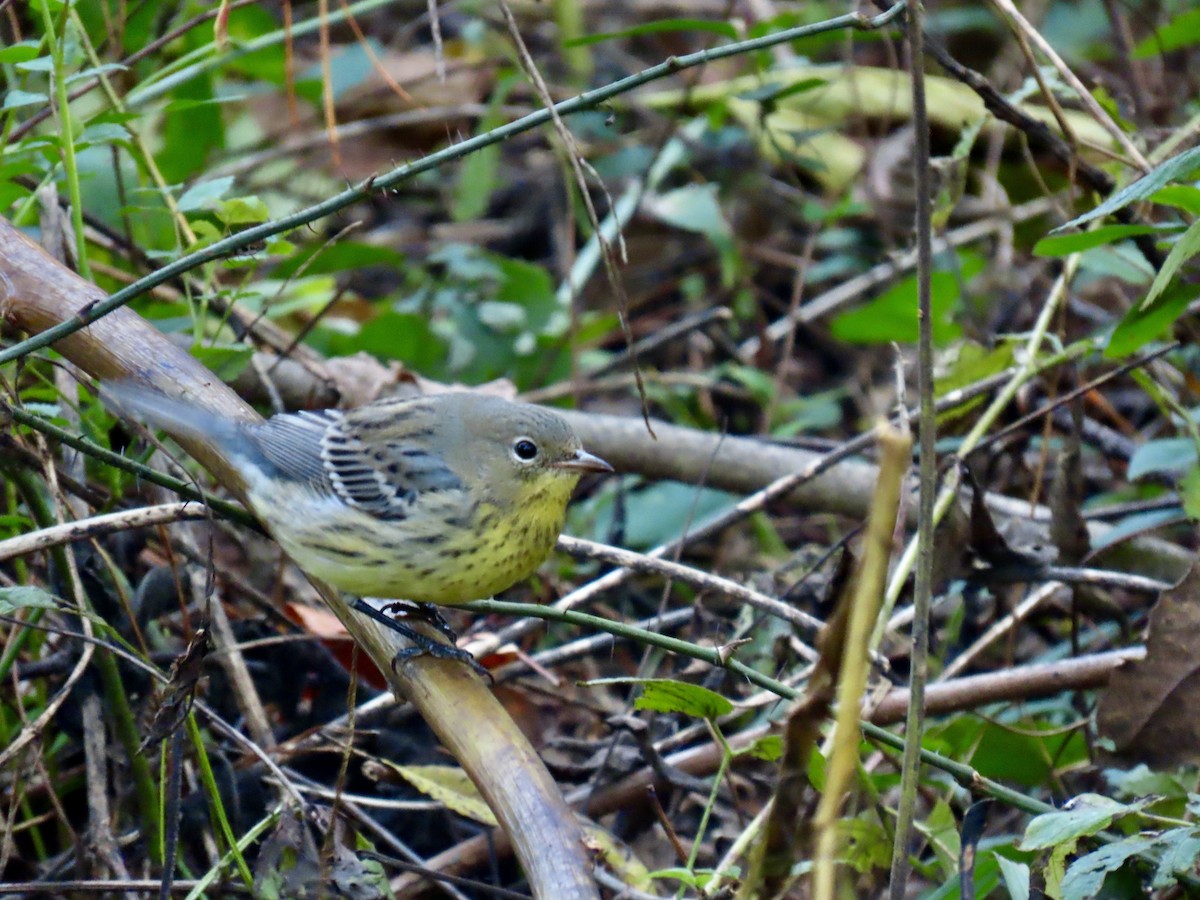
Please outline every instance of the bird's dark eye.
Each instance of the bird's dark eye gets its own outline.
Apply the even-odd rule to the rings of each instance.
[[[513,451],[518,459],[527,462],[533,460],[538,454],[538,447],[533,441],[527,438],[520,438],[513,444]]]

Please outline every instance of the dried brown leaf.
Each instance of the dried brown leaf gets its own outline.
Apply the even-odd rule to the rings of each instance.
[[[1200,631],[1200,566],[1198,562],[1177,585],[1162,594],[1150,615],[1146,659],[1117,669],[1100,703],[1097,719],[1101,735],[1111,739],[1119,757],[1157,767],[1167,767],[1200,761],[1200,656],[1195,651],[1195,637]]]

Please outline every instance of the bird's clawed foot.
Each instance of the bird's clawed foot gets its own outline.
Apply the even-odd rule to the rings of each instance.
[[[399,633],[411,641],[415,645],[401,650],[393,657],[392,664],[393,669],[419,656],[426,655],[436,658],[462,662],[490,680],[494,680],[490,672],[477,661],[474,656],[456,646],[457,636],[434,605],[404,601],[392,601],[382,610],[367,603],[360,598],[356,598],[352,605],[355,610]],[[450,643],[445,643],[405,624],[405,618],[418,618],[436,628]]]

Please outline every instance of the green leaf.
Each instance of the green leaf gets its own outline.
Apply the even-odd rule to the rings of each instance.
[[[670,713],[681,713],[699,718],[714,719],[732,712],[734,708],[731,702],[715,692],[703,687],[669,679],[622,678],[593,679],[582,684],[589,687],[618,684],[639,685],[644,691],[635,703],[636,709],[647,709]]]
[[[49,103],[49,97],[43,93],[28,92],[18,89],[11,89],[5,95],[2,109],[12,109],[35,105],[45,105]]]
[[[1194,828],[1184,827],[1168,830],[1159,836],[1155,846],[1160,848],[1159,864],[1154,876],[1151,886],[1156,889],[1165,888],[1175,883],[1177,874],[1192,873],[1200,856],[1200,836]]]
[[[1200,41],[1200,9],[1189,9],[1185,3],[1181,13],[1163,27],[1154,29],[1152,34],[1138,43],[1133,52],[1134,58],[1147,58],[1192,45]]]
[[[56,610],[60,608],[58,600],[51,594],[40,588],[32,586],[12,586],[10,587],[0,587],[0,615],[6,615],[10,616],[22,609],[39,609]]]
[[[31,60],[37,58],[40,51],[40,42],[26,40],[9,45],[0,49],[0,64],[7,64],[26,63]]]
[[[1125,243],[1117,243],[1105,247],[1093,248],[1082,253],[1080,264],[1080,270],[1093,278],[1100,277],[1112,277],[1126,282],[1131,285],[1148,285],[1153,281],[1156,271],[1136,247]]]
[[[1107,874],[1119,868],[1132,857],[1147,850],[1156,838],[1151,836],[1134,835],[1104,846],[1075,860],[1068,868],[1062,880],[1061,887],[1063,900],[1087,900],[1098,896]]]
[[[917,305],[918,293],[918,279],[914,276],[902,280],[879,296],[860,307],[840,314],[831,323],[830,332],[840,340],[855,344],[915,343],[918,339]],[[961,330],[951,317],[960,297],[960,280],[954,273],[939,271],[931,274],[931,304],[933,312],[933,335],[936,344],[945,344],[960,336]]]
[[[1104,351],[1104,356],[1111,359],[1125,357],[1135,352],[1147,343],[1165,336],[1175,322],[1189,307],[1192,301],[1200,295],[1200,285],[1182,284],[1170,288],[1149,307],[1144,309],[1139,305],[1128,310],[1111,334]]]
[[[564,42],[564,48],[583,46],[616,39],[622,39],[657,33],[684,31],[713,33],[736,41],[738,35],[736,29],[730,23],[696,19],[677,18],[658,20],[620,31],[600,33],[577,38]]]
[[[1155,278],[1146,296],[1138,307],[1145,311],[1163,291],[1176,275],[1182,266],[1200,251],[1200,220],[1196,220],[1174,245]]]
[[[807,92],[823,86],[829,83],[827,79],[814,77],[800,80],[792,84],[769,82],[737,94],[737,98],[753,101],[759,103],[777,103],[789,97]]]
[[[32,520],[27,516],[19,514],[7,514],[5,515],[0,515],[0,533],[18,533],[30,530],[33,525]]]
[[[649,873],[649,877],[659,879],[671,879],[680,881],[686,886],[698,889],[708,884],[714,876],[719,875],[724,878],[729,877],[737,877],[735,872],[721,872],[711,869],[697,869],[690,871],[681,867],[654,870]]]
[[[332,333],[328,337],[330,353],[346,356],[365,351],[383,360],[397,360],[418,371],[431,372],[445,359],[447,350],[444,342],[432,332],[427,316],[417,314],[392,312],[388,311],[379,315],[362,326],[356,334]]]
[[[483,301],[476,306],[476,312],[480,322],[497,331],[510,333],[520,329],[526,324],[526,310],[518,304],[498,301]]]
[[[23,404],[23,408],[27,411],[47,419],[53,419],[61,422],[65,420],[62,417],[63,412],[61,404],[51,401],[43,402],[26,399]]]
[[[74,73],[65,79],[64,83],[70,85],[83,80],[91,79],[103,74],[105,75],[115,72],[123,72],[128,70],[128,67],[119,63],[108,63],[97,66],[88,68]]]
[[[1129,538],[1178,521],[1178,510],[1168,508],[1130,515],[1121,519],[1095,541],[1092,548],[1093,554],[1107,547],[1118,545]]]
[[[1132,133],[1137,129],[1122,114],[1121,106],[1103,85],[1096,85],[1091,88],[1091,94],[1101,107],[1120,128],[1123,132]]]
[[[662,221],[681,229],[719,239],[728,240],[731,236],[731,230],[717,201],[717,186],[713,184],[692,184],[656,195],[648,201],[650,211]]]
[[[940,398],[955,390],[974,384],[1009,367],[1013,363],[1014,351],[1012,342],[1005,341],[990,349],[974,341],[965,341],[952,349],[949,356],[941,364],[943,371],[935,379],[935,395]]]
[[[1114,768],[1103,769],[1103,778],[1118,794],[1130,797],[1139,797],[1153,794],[1161,798],[1179,799],[1187,797],[1187,790],[1180,777],[1176,775],[1152,770],[1143,762],[1130,769]]]
[[[303,247],[290,258],[279,263],[272,271],[272,277],[279,279],[287,279],[302,269],[306,275],[320,275],[352,270],[361,270],[370,267],[384,267],[398,270],[406,265],[406,256],[390,248],[352,241],[342,241],[337,243]]]
[[[728,286],[733,283],[740,259],[732,235],[732,231],[717,200],[717,186],[713,184],[693,184],[648,197],[642,203],[647,212],[664,222],[680,229],[704,235],[716,248],[720,257],[723,283]]]
[[[738,751],[734,755],[744,755],[770,762],[777,761],[783,754],[783,738],[778,735],[768,735],[756,739],[750,746]]]
[[[180,183],[192,178],[202,171],[213,153],[225,145],[224,127],[219,107],[203,103],[183,110],[170,110],[163,114],[163,149],[154,156],[164,176],[170,183]],[[214,99],[213,77],[207,73],[180,84],[170,95],[173,101],[210,101]]]
[[[648,709],[669,713],[681,713],[699,718],[714,719],[733,711],[733,704],[719,694],[701,686],[667,679],[656,679],[643,682],[644,691],[635,704],[636,709]]]
[[[1200,521],[1200,466],[1193,466],[1184,477],[1179,480],[1177,487],[1182,505],[1186,514],[1195,521]]]
[[[1182,180],[1200,166],[1200,147],[1194,147],[1171,158],[1157,166],[1144,176],[1122,189],[1113,193],[1104,201],[1092,210],[1055,229],[1054,232],[1060,232],[1110,214],[1130,204],[1147,198],[1165,186],[1171,181]]]
[[[716,371],[719,376],[737,382],[749,390],[753,395],[755,401],[765,406],[769,404],[775,393],[776,386],[774,373],[755,367],[742,365],[734,363],[726,363],[718,366]]]
[[[258,224],[267,220],[270,215],[266,204],[256,196],[251,195],[244,197],[236,197],[222,202],[217,206],[216,214],[219,220],[230,226],[249,225]]]
[[[386,52],[374,39],[367,37],[365,44],[357,41],[344,45],[340,51],[335,51],[328,70],[330,92],[335,100],[342,98],[346,93],[365,84],[370,77],[377,74],[372,56],[378,58]],[[326,75],[325,67],[320,62],[314,61],[307,69],[299,73],[298,81],[309,81],[321,84]]]
[[[285,63],[285,48],[281,42],[266,45],[251,53],[230,57],[228,67],[235,72],[245,73],[253,79],[261,80],[283,86],[289,77]],[[279,22],[272,14],[258,4],[252,4],[239,7],[232,3],[228,19],[228,29],[231,40],[240,43],[247,43],[279,29]]]
[[[847,395],[847,389],[840,386],[831,390],[810,393],[777,403],[771,425],[771,435],[775,438],[788,438],[806,432],[823,431],[837,427],[843,420],[843,403]]]
[[[1159,233],[1163,229],[1148,225],[1117,225],[1105,226],[1088,231],[1071,234],[1058,235],[1044,238],[1033,247],[1034,255],[1045,257],[1056,257],[1063,256],[1108,244],[1134,236]]]
[[[451,243],[433,251],[428,258],[430,262],[446,267],[447,275],[465,282],[489,280],[498,280],[501,275],[499,267],[500,255],[488,253],[477,247],[462,243]]]
[[[556,298],[553,280],[544,267],[525,261],[497,256],[500,280],[496,287],[494,301],[519,305],[524,309],[527,327],[535,333],[563,334],[569,320]]]
[[[43,74],[51,72],[54,67],[54,61],[52,56],[45,55],[36,57],[24,62],[17,64],[15,68],[20,72],[34,74]]]
[[[1058,900],[1062,898],[1061,886],[1067,866],[1067,857],[1075,853],[1077,841],[1072,840],[1056,845],[1052,850],[1042,870],[1043,877],[1045,882],[1045,892],[1047,896]]]
[[[193,185],[179,198],[177,204],[181,212],[189,212],[203,209],[208,203],[220,199],[232,186],[235,180],[231,175],[200,182]]]
[[[246,344],[227,344],[225,345],[194,345],[191,349],[191,354],[224,381],[231,380],[239,375],[251,361],[254,351],[253,347]]]
[[[196,99],[175,99],[164,106],[164,112],[183,113],[201,107],[218,107],[224,104],[241,102],[246,99],[243,95],[229,94],[223,94],[219,97]]]
[[[995,859],[1003,878],[1010,900],[1029,900],[1030,894],[1030,871],[1029,866],[1023,863],[1008,859],[996,853]]]
[[[31,194],[28,188],[9,180],[0,179],[0,210],[4,210],[9,208],[13,204],[19,200],[23,200]]]
[[[667,542],[687,528],[687,523],[702,520],[715,513],[728,509],[734,501],[730,494],[710,488],[699,488],[677,482],[665,481],[649,485],[643,489],[629,494],[627,499],[624,519],[627,523],[626,546],[636,549],[645,549]],[[596,521],[597,535],[612,527],[612,512],[609,508]]]
[[[1148,474],[1162,474],[1177,475],[1197,463],[1197,449],[1194,441],[1189,437],[1154,439],[1137,448],[1130,460],[1126,477],[1132,482]]]
[[[478,383],[499,377],[511,378],[523,389],[551,382],[566,375],[572,363],[562,338],[570,324],[569,312],[556,298],[553,281],[543,267],[463,245],[447,245],[429,256],[429,273],[419,290],[394,304],[397,309],[427,316],[433,333],[447,352],[444,367],[432,376]],[[517,307],[522,311],[523,322],[514,323]],[[410,271],[408,282],[415,283],[418,277]]]
[[[195,236],[195,240],[188,248],[189,252],[194,252],[219,240],[225,236],[221,229],[214,223],[204,219],[197,219],[192,222],[191,226]],[[162,254],[162,258],[174,259],[174,251]],[[152,254],[148,254],[152,258],[156,257]]]
[[[958,819],[946,799],[939,799],[926,817],[916,825],[917,829],[928,838],[930,847],[933,851],[944,877],[952,877],[958,870],[958,864],[962,849]],[[885,839],[885,844],[890,848],[890,834]]]
[[[1190,184],[1176,184],[1167,186],[1151,195],[1150,200],[1155,203],[1180,209],[1194,215],[1200,215],[1200,189]]]
[[[128,144],[130,140],[129,132],[123,126],[110,122],[104,122],[87,126],[77,139],[77,148],[99,144],[123,143]]]
[[[451,218],[457,222],[470,221],[480,217],[485,213],[496,187],[498,169],[501,157],[501,147],[496,143],[472,153],[463,162],[455,185],[451,206]],[[476,134],[482,134],[493,130],[506,122],[506,116],[502,108],[512,88],[520,80],[512,73],[499,78],[493,91],[487,110],[477,123]]]
[[[844,851],[846,862],[858,872],[864,874],[873,870],[886,869],[890,859],[893,834],[885,827],[878,817],[870,813],[863,813],[852,818],[843,818],[837,828],[845,837],[846,846]]]
[[[271,279],[261,279],[228,294],[233,300],[248,309],[260,310],[272,318],[281,318],[301,310],[310,312],[321,310],[338,291],[332,276],[296,277],[286,282],[278,282]]]
[[[1089,837],[1105,829],[1118,817],[1139,811],[1145,803],[1124,804],[1102,795],[1088,793],[1077,796],[1062,810],[1040,815],[1031,820],[1019,845],[1020,850],[1037,850],[1046,849],[1084,837]]]

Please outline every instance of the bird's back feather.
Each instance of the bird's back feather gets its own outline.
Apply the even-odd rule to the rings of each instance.
[[[297,483],[319,496],[337,497],[350,506],[384,519],[403,519],[416,501],[425,492],[463,490],[463,482],[428,445],[426,438],[438,418],[437,403],[422,399],[391,402],[394,409],[382,429],[371,426],[378,420],[333,409],[275,415],[263,423],[237,422],[192,404],[128,382],[113,382],[102,387],[102,396],[115,407],[177,436],[191,436],[212,442],[253,481],[255,475]]]

